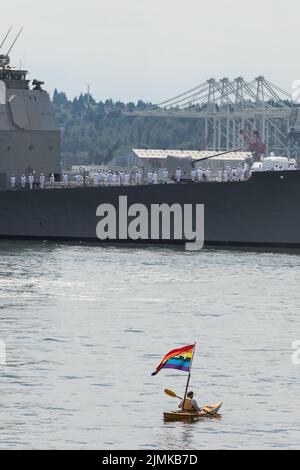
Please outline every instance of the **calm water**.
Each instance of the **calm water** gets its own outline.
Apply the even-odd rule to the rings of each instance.
[[[7,365],[0,367],[0,448],[160,449],[243,448],[300,448],[300,367],[291,364],[292,342],[300,339],[300,255],[213,251],[204,251],[194,254],[172,249],[135,249],[46,243],[0,242],[0,294],[1,340],[7,343]],[[206,420],[192,424],[177,423],[163,424],[162,412],[177,408],[177,401],[163,394],[165,386],[182,395],[187,374],[174,371],[163,371],[155,377],[150,376],[164,354],[175,347],[196,341],[197,347],[191,384],[200,405],[224,400],[222,421]]]

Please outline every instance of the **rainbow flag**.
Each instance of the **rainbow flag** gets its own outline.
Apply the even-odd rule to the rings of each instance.
[[[195,345],[191,345],[182,348],[173,350],[168,353],[156,369],[152,374],[154,377],[162,368],[176,369],[187,372],[190,372],[191,362]]]

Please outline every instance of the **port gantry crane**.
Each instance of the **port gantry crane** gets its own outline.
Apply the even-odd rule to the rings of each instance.
[[[203,120],[202,143],[202,148],[219,152],[233,150],[244,146],[246,141],[250,150],[257,155],[266,154],[272,151],[279,155],[288,153],[288,135],[290,130],[293,111],[291,95],[261,76],[249,82],[245,81],[241,76],[233,80],[226,78],[219,80],[212,78],[198,86],[143,111],[128,113],[132,116],[198,119]]]

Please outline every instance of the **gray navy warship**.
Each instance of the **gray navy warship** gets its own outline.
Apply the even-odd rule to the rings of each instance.
[[[251,177],[245,181],[215,182],[196,184],[188,180],[180,184],[137,185],[112,187],[63,187],[29,190],[11,189],[10,181],[13,174],[18,181],[22,174],[28,175],[33,172],[46,174],[47,179],[52,173],[59,182],[61,173],[60,152],[60,132],[48,93],[42,89],[43,82],[35,80],[30,84],[25,70],[10,68],[8,55],[0,55],[0,237],[10,239],[66,240],[99,241],[96,231],[98,221],[97,208],[102,204],[118,205],[120,196],[127,196],[128,205],[142,204],[150,208],[151,204],[182,204],[199,204],[205,206],[205,241],[207,245],[237,246],[300,247],[300,222],[298,215],[300,204],[300,171],[266,171],[253,172]],[[185,243],[184,237],[175,243]],[[122,241],[117,238],[112,242]]]

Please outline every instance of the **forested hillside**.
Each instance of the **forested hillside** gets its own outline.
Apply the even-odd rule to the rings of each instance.
[[[174,148],[199,149],[203,144],[203,132],[200,121],[191,119],[180,119],[136,118],[124,115],[124,111],[144,110],[152,104],[141,101],[132,103],[115,102],[111,100],[96,102],[91,96],[83,95],[71,101],[67,97],[65,93],[55,90],[53,100],[55,110],[62,132],[62,155],[64,167],[69,167],[73,164],[86,164],[91,163],[98,164],[105,163],[116,157],[123,165],[132,158],[131,149],[136,147],[143,148]]]

